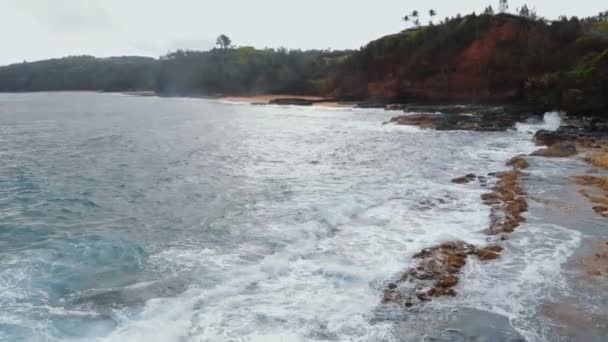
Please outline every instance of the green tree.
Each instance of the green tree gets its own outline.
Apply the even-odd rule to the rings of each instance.
[[[493,7],[490,5],[488,6],[484,9],[484,10],[482,14],[489,15],[493,15],[494,13]]]
[[[223,34],[222,34],[217,38],[216,43],[216,45],[219,45],[221,49],[225,49],[224,50],[229,48],[232,46],[232,42],[230,38],[227,36]]]

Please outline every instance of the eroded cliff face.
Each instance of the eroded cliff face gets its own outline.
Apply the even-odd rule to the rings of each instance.
[[[488,31],[479,39],[474,41],[463,51],[455,56],[448,65],[443,66],[440,72],[420,81],[412,81],[406,78],[401,84],[400,93],[406,97],[421,97],[457,100],[475,99],[480,100],[501,100],[513,97],[518,93],[516,86],[505,87],[495,86],[493,70],[497,70],[509,65],[511,59],[516,58],[511,52],[497,49],[497,44],[508,44],[526,38],[528,33],[515,23],[511,22],[494,21]]]
[[[332,95],[339,97],[343,94],[342,90],[348,88],[350,93],[358,94],[367,99],[404,102],[431,101],[483,102],[526,101],[526,86],[538,79],[546,80],[551,75],[557,72],[567,72],[584,56],[608,45],[608,39],[595,42],[592,47],[581,46],[580,41],[584,34],[582,25],[577,22],[563,22],[551,24],[510,15],[487,16],[483,15],[455,19],[445,24],[406,31],[374,41],[361,51],[350,66],[350,73],[358,72],[358,84],[352,85],[353,78],[349,78],[350,85],[340,81],[339,73]],[[555,103],[561,100],[561,96],[552,96],[549,102]],[[348,68],[340,73],[349,73]]]

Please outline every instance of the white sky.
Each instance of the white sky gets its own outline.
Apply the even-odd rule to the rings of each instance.
[[[69,55],[88,54],[99,56],[124,55],[143,55],[157,57],[175,48],[209,49],[219,34],[224,33],[231,37],[235,45],[252,45],[257,47],[318,48],[358,48],[370,41],[386,34],[397,32],[405,27],[400,18],[415,8],[425,15],[431,7],[438,12],[437,18],[480,11],[489,3],[496,9],[499,0],[249,0],[0,0],[0,65]],[[531,7],[536,7],[539,15],[552,19],[564,14],[584,17],[608,9],[607,0],[579,0],[575,1],[555,0],[510,0],[511,10],[526,3]]]

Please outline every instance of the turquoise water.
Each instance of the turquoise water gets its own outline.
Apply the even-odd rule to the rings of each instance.
[[[479,202],[482,187],[453,185],[449,179],[472,172],[479,174],[505,169],[504,161],[516,154],[531,151],[530,132],[477,133],[473,132],[436,132],[407,127],[381,126],[393,113],[371,110],[250,106],[191,99],[145,98],[93,93],[0,94],[0,341],[275,341],[410,340],[424,337],[429,331],[428,323],[421,325],[405,312],[381,306],[382,289],[408,265],[415,252],[442,241],[458,239],[485,244],[489,210]],[[488,322],[499,322],[506,336],[542,336],[542,321],[535,320],[543,293],[549,293],[547,279],[559,279],[561,266],[581,238],[574,231],[555,226],[550,240],[534,241],[524,234],[514,237],[513,247],[551,244],[536,254],[510,259],[489,273],[474,263],[459,288],[462,296],[432,303],[416,317],[424,322],[459,307],[487,311]],[[483,288],[492,285],[500,292],[489,293]],[[458,329],[468,324],[456,321]],[[500,285],[492,281],[503,276]],[[509,300],[495,296],[503,293]]]

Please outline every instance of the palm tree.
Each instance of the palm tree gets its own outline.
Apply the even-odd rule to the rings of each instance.
[[[435,10],[434,9],[430,9],[432,10],[429,10],[429,15],[431,19],[430,20],[430,24],[434,23],[433,22],[433,17],[437,14]]]
[[[407,23],[408,21],[409,23],[410,19],[409,15],[405,15],[402,19],[403,21]]]
[[[419,19],[418,20],[419,14],[420,13],[416,10],[413,10],[411,14],[411,18],[412,16],[414,19],[414,23],[417,27],[420,26]]]

